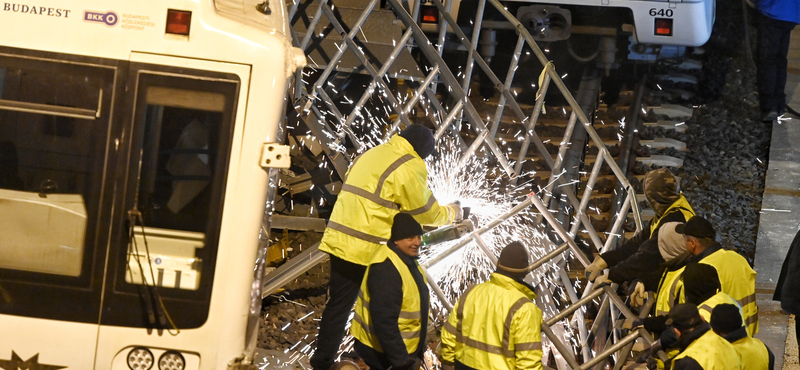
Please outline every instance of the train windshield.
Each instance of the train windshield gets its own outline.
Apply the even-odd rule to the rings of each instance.
[[[137,327],[165,326],[145,320],[150,310],[168,311],[177,327],[200,327],[207,318],[216,259],[240,78],[235,74],[63,55],[24,56],[7,53],[0,57],[0,215],[0,294],[0,313],[42,318]],[[145,301],[158,301],[158,307]]]

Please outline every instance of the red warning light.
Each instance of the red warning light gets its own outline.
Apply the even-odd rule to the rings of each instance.
[[[669,18],[655,18],[655,35],[664,36],[672,36],[673,32],[673,19]]]
[[[166,33],[173,34],[184,35],[188,36],[189,35],[191,20],[191,12],[178,10],[168,9],[167,20]]]
[[[439,14],[438,10],[435,6],[429,5],[423,5],[420,7],[420,11],[422,18],[422,22],[427,23],[438,23],[439,19]]]

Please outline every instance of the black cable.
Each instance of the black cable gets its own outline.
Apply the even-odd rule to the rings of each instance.
[[[145,299],[149,304],[145,304],[147,311],[149,323],[155,327],[157,322],[160,328],[166,328],[169,333],[174,336],[178,335],[180,331],[171,318],[164,304],[157,287],[149,250],[144,223],[141,213],[135,208],[129,211],[130,228],[129,241],[133,247],[137,256],[137,261],[142,279],[142,283],[145,287],[143,290]],[[146,279],[144,270],[139,257],[138,243],[136,241],[134,234],[134,230],[138,219],[145,247],[145,255],[147,259],[150,271],[152,281],[152,285],[148,284]],[[132,277],[130,282],[134,283]],[[130,259],[130,252],[127,258]]]

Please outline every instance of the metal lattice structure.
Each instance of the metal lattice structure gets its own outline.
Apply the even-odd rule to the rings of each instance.
[[[332,2],[328,0],[298,0],[290,5],[295,44],[306,51],[310,67],[297,74],[292,99],[297,121],[308,129],[307,141],[296,145],[316,146],[331,166],[332,177],[343,177],[353,157],[386,140],[403,126],[422,121],[433,127],[437,141],[447,136],[460,153],[459,165],[474,156],[481,156],[498,169],[495,174],[512,188],[531,174],[524,165],[535,154],[550,173],[540,187],[519,198],[523,200],[501,215],[479,226],[475,231],[425,261],[422,267],[430,269],[452,254],[466,248],[478,249],[493,264],[502,246],[489,244],[484,237],[523,211],[535,215],[535,222],[529,222],[530,227],[545,228],[551,243],[539,250],[530,268],[534,275],[543,265],[551,266],[554,283],[566,294],[562,305],[549,298],[536,300],[546,314],[542,330],[558,353],[558,368],[589,369],[614,358],[614,369],[620,369],[636,339],[648,347],[654,340],[642,329],[623,336],[620,328],[623,320],[636,317],[612,287],[593,288],[590,284],[581,289],[565,270],[571,259],[586,267],[591,261],[575,240],[580,233],[597,252],[613,248],[630,213],[638,230],[643,227],[633,188],[594,128],[586,107],[577,101],[533,36],[498,0],[479,0],[471,35],[465,34],[448,12],[452,3],[432,0],[443,18],[436,33],[425,32],[419,22],[419,7],[393,0],[354,3]],[[508,67],[491,67],[488,54],[480,52],[484,9],[490,7],[503,16],[507,28],[515,30],[517,38]],[[588,211],[589,201],[599,177],[611,177],[618,188],[623,190],[618,214],[609,230],[594,230]],[[545,98],[554,95],[553,86],[570,109],[563,119],[564,132],[556,154],[552,155],[535,129],[545,114]],[[266,277],[262,293],[266,296],[327,257],[313,246]],[[539,85],[532,105],[519,101],[520,81],[517,71],[528,52],[534,55],[523,68],[536,64]],[[478,105],[471,91],[477,71],[484,85],[491,85],[499,95],[493,113]],[[571,149],[582,153],[588,142],[599,150],[588,172],[582,173],[564,165]],[[515,155],[499,140],[499,127],[509,120],[520,126]],[[427,277],[443,308],[452,309],[452,298],[443,292],[435,278]],[[585,325],[585,305],[600,302],[599,313],[591,326]],[[454,64],[444,52],[452,42],[462,58]],[[539,298],[552,294],[552,290],[540,289]],[[577,338],[567,339],[569,330],[577,330]]]

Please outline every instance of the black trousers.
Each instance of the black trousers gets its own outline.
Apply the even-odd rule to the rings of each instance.
[[[366,268],[366,266],[355,264],[331,255],[331,270],[328,288],[328,301],[322,315],[317,342],[317,348],[310,361],[311,366],[316,370],[327,370],[333,365],[343,337],[346,324],[357,298]]]
[[[787,78],[787,56],[790,43],[790,37],[795,24],[790,22],[772,19],[759,13],[757,57],[757,85],[759,96],[759,103],[762,114],[771,111],[781,113],[785,112],[786,96],[784,92]]]

